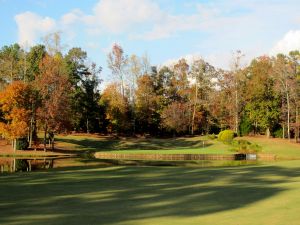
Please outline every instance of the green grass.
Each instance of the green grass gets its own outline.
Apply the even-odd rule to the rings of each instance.
[[[262,148],[263,149],[262,153],[271,153],[277,155],[278,160],[279,159],[300,159],[300,145],[299,143],[295,143],[294,140],[290,141],[277,138],[273,138],[267,139],[269,138],[255,137],[243,137],[242,139],[248,140],[251,142],[259,144]]]
[[[103,151],[108,151],[114,153],[145,153],[152,154],[156,153],[163,154],[180,154],[184,153],[189,154],[230,154],[235,153],[231,150],[233,147],[220,142],[216,140],[208,140],[207,137],[200,136],[196,137],[180,138],[168,138],[164,139],[154,138],[149,138],[145,139],[141,138],[126,138],[114,139],[107,137],[98,137],[70,135],[66,136],[60,136],[58,139],[59,143],[58,146],[67,149],[75,150],[75,152],[81,152],[90,151],[94,152]],[[286,140],[258,137],[241,137],[244,139],[262,146],[262,150],[261,153],[269,153],[277,155],[278,159],[300,159],[300,145]],[[205,141],[205,145],[203,148],[203,141]]]
[[[82,152],[87,151],[109,151],[113,153],[147,153],[151,154],[155,153],[166,154],[180,154],[184,153],[189,154],[232,154],[232,151],[230,151],[231,146],[222,143],[217,141],[208,140],[207,137],[178,138],[165,138],[167,139],[153,138],[146,139],[140,138],[126,138],[114,139],[106,137],[101,137],[79,136],[70,135],[66,136],[59,136],[58,140],[59,142],[58,146],[64,148]],[[203,141],[205,141],[205,145],[203,147]]]
[[[285,224],[294,225],[299,224],[300,218],[299,210],[300,206],[300,161],[281,161],[265,165],[236,167],[210,168],[150,167],[75,167],[45,172],[19,173],[0,176],[0,224],[10,225],[69,224],[151,225],[155,224],[166,225],[210,225],[214,224],[223,225],[243,225],[264,224],[281,225]]]

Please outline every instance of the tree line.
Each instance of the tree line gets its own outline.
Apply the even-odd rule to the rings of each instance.
[[[148,56],[127,55],[121,46],[115,44],[107,56],[107,64],[113,77],[103,90],[99,89],[102,68],[89,60],[86,52],[78,47],[71,48],[64,54],[59,35],[55,33],[46,37],[43,44],[36,45],[26,51],[17,44],[1,47],[0,55],[0,133],[15,145],[17,139],[27,139],[31,148],[37,141],[38,132],[43,132],[45,150],[47,141],[54,147],[54,134],[71,131],[106,133],[124,135],[137,135],[169,136],[191,134],[216,134],[225,129],[233,129],[238,135],[257,134],[287,138],[299,138],[300,74],[300,51],[292,51],[287,55],[279,54],[275,57],[262,56],[253,59],[248,66],[242,66],[243,55],[239,50],[232,56],[232,65],[230,70],[218,69],[202,59],[196,59],[191,62],[181,59],[170,66],[151,66]]]

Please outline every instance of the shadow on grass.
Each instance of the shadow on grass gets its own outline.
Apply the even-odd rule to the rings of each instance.
[[[30,224],[34,225],[41,224],[118,224],[122,222],[128,224],[133,221],[164,217],[189,219],[191,217],[211,214],[240,208],[264,199],[270,198],[286,190],[278,185],[300,176],[300,168],[284,168],[276,166],[248,166],[217,169],[178,168],[156,167],[107,167],[103,168],[91,167],[79,167],[68,169],[64,169],[47,172],[16,174],[0,177],[0,224],[20,224],[25,225]]]
[[[127,139],[117,139],[106,137],[108,138],[95,139],[89,138],[79,139],[75,139],[71,137],[69,138],[57,138],[58,142],[75,145],[77,150],[84,151],[91,151],[95,152],[100,151],[104,151],[127,150],[165,150],[184,149],[199,148],[203,148],[203,142],[198,140],[187,140],[183,138],[157,139],[154,138],[150,139],[129,138]],[[206,140],[204,148],[213,145]]]

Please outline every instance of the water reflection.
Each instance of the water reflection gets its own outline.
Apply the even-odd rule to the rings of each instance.
[[[0,173],[15,172],[21,172],[39,170],[49,169],[56,168],[62,168],[84,166],[137,166],[172,166],[195,167],[199,167],[203,168],[208,167],[217,167],[240,166],[257,164],[259,161],[237,160],[226,161],[218,160],[214,161],[210,160],[186,161],[164,161],[127,160],[105,159],[89,159],[77,157],[78,158],[70,157],[63,157],[41,158],[24,158],[4,157],[0,157]]]
[[[36,158],[28,159],[20,158],[6,157],[4,158],[0,157],[0,169],[1,173],[6,172],[16,172],[29,171],[41,169],[46,169],[53,168],[55,158]]]

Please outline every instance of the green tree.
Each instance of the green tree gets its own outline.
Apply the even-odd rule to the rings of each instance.
[[[34,81],[36,77],[39,73],[40,72],[39,67],[39,65],[44,57],[46,56],[46,52],[45,47],[44,45],[37,45],[32,47],[31,46],[29,53],[28,51],[27,57],[28,67],[26,80],[29,82]]]
[[[274,79],[272,76],[273,71],[271,58],[265,57],[260,57],[260,58],[253,60],[251,64],[248,69],[247,93],[246,98],[247,105],[246,103],[245,109],[247,116],[252,122],[255,128],[255,132],[259,131],[264,130],[267,136],[270,137],[270,132],[276,125],[279,121],[280,109],[280,99],[274,90]]]
[[[69,80],[72,86],[71,98],[72,112],[72,123],[76,130],[84,130],[89,133],[90,132],[95,132],[100,130],[99,126],[101,114],[98,102],[99,102],[100,94],[98,88],[100,82],[99,75],[102,69],[101,67],[97,67],[93,62],[90,66],[87,61],[87,53],[80,48],[71,48],[65,58],[67,65],[69,77]]]
[[[21,53],[21,49],[19,45],[17,44],[12,44],[14,45],[6,46],[2,47],[0,51],[0,80],[2,84],[2,86],[6,84],[11,83],[15,80],[22,80],[23,77],[20,75],[24,74],[21,71],[20,63]]]

